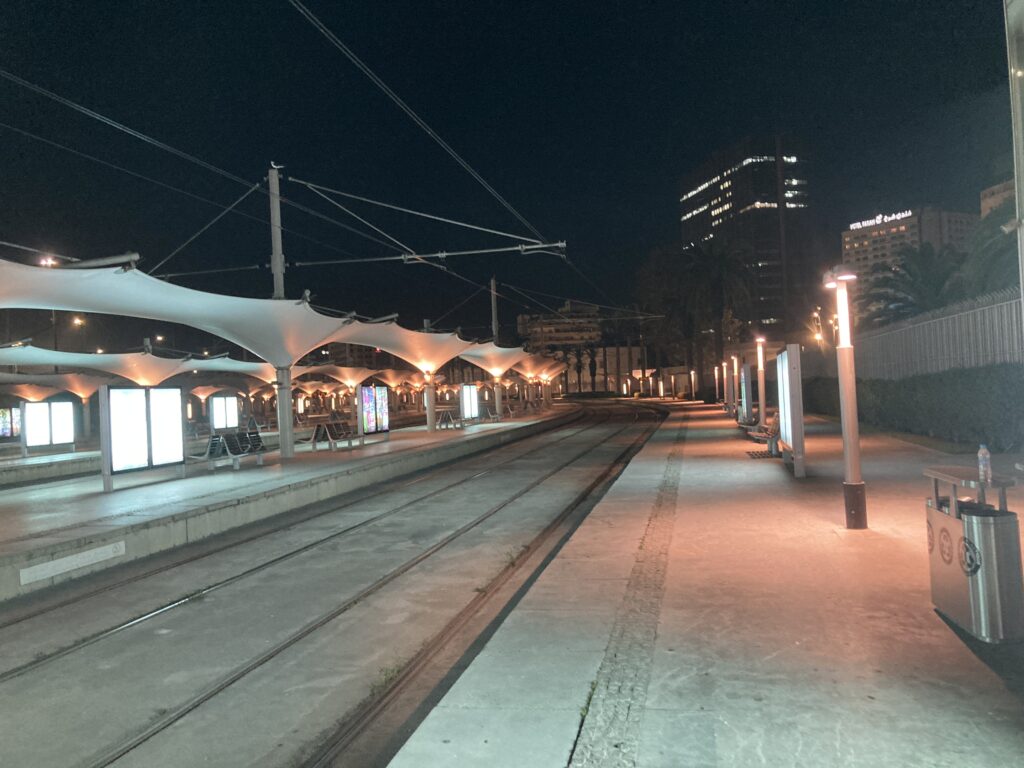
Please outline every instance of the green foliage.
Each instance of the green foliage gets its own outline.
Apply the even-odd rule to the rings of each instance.
[[[946,247],[936,252],[929,243],[916,248],[905,248],[900,251],[897,262],[892,265],[878,264],[872,272],[867,289],[859,301],[862,313],[861,326],[884,325],[946,306],[965,297],[962,269],[965,263],[965,255]]]
[[[1017,364],[1001,364],[969,369],[956,369],[937,374],[920,375],[896,381],[859,379],[857,383],[859,421],[885,429],[968,443],[986,443],[996,450],[1007,451],[1024,445],[1024,401],[1019,396],[1024,367]],[[838,417],[839,404],[837,379],[815,378],[803,382],[805,410]]]
[[[975,297],[1019,283],[1019,270],[1016,232],[1006,233],[1002,231],[1001,226],[1016,216],[1015,201],[1011,198],[995,209],[979,222],[969,238],[967,256],[961,271],[966,297]]]

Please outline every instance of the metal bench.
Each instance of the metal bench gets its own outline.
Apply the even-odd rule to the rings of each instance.
[[[268,451],[258,431],[246,431],[248,432],[224,433],[220,435],[226,456],[231,457],[233,469],[239,469],[241,459],[250,456],[255,456],[257,465],[263,466],[263,454]]]
[[[464,428],[464,422],[454,409],[438,409],[437,414],[437,429],[448,428]]]
[[[748,429],[747,436],[756,442],[761,443],[765,443],[770,453],[774,456],[781,455],[778,446],[780,435],[779,437],[780,428],[777,414],[771,417],[766,424],[764,429],[762,430],[755,425]]]
[[[349,423],[344,421],[331,421],[319,424],[315,427],[312,438],[312,449],[317,452],[320,441],[327,441],[330,451],[335,451],[342,440],[347,442],[348,447],[352,447],[353,441],[359,438]]]

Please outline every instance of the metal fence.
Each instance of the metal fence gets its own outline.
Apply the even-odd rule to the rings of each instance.
[[[1022,330],[1021,296],[1018,287],[1012,287],[880,329],[856,334],[855,338],[857,377],[868,379],[900,379],[915,375],[933,373],[960,368],[969,368],[999,363],[1024,363],[1024,334]]]

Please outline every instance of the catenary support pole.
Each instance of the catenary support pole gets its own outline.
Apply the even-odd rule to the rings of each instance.
[[[271,269],[273,277],[273,299],[285,299],[284,281],[285,264],[284,260],[282,238],[280,196],[278,167],[271,163],[268,178],[272,246],[271,261]]]

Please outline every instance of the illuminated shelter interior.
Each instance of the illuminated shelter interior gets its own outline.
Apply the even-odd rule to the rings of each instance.
[[[356,367],[345,367],[334,365],[327,364],[323,365],[313,366],[302,370],[307,373],[320,374],[331,378],[353,389],[378,372],[371,369]]]
[[[111,379],[72,373],[46,374],[0,373],[0,388],[17,396],[21,397],[18,392],[27,392],[26,387],[34,387],[53,391],[41,398],[35,396],[22,398],[28,400],[45,399],[61,391],[69,392],[77,396],[84,401],[93,395],[101,385],[113,383]]]

